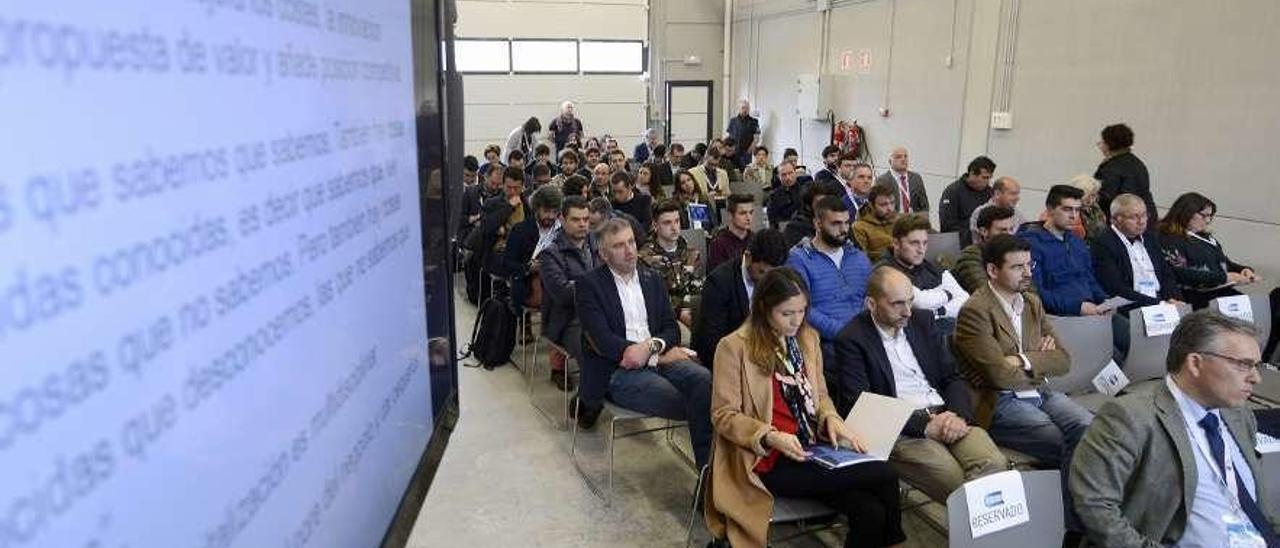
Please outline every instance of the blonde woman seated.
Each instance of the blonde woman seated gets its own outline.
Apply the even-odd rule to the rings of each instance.
[[[712,400],[712,421],[715,435],[710,484],[704,508],[709,529],[717,539],[726,539],[736,548],[766,546],[774,496],[815,498],[848,516],[849,526],[845,547],[898,545],[906,539],[900,524],[898,478],[886,462],[867,462],[832,471],[807,460],[806,446],[836,442],[860,451],[865,449],[861,440],[846,430],[826,391],[818,333],[804,322],[809,300],[804,280],[788,267],[772,269],[754,286],[749,317],[741,327],[721,340],[715,353]]]

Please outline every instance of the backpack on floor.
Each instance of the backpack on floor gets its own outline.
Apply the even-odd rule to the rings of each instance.
[[[479,364],[488,369],[505,365],[510,361],[515,344],[517,319],[506,302],[507,296],[504,291],[485,300],[479,309],[466,355],[473,356]]]

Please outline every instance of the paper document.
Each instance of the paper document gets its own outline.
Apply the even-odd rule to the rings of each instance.
[[[866,446],[868,453],[882,459],[888,458],[907,421],[915,410],[914,406],[903,400],[863,391],[849,414],[845,419],[845,425],[848,430],[861,438]]]
[[[1145,326],[1146,336],[1153,337],[1171,334],[1180,320],[1180,315],[1176,306],[1165,303],[1140,308]]]
[[[1109,396],[1114,396],[1130,383],[1130,381],[1114,360],[1111,360],[1092,381],[1093,386],[1100,392]]]
[[[1256,435],[1255,446],[1256,450],[1260,453],[1271,453],[1280,452],[1280,440],[1274,437],[1259,431]]]
[[[1133,301],[1120,296],[1115,296],[1106,300],[1099,305],[1110,310],[1117,310],[1122,307],[1133,303]]]
[[[1219,311],[1224,315],[1242,320],[1251,323],[1254,321],[1252,308],[1250,299],[1248,295],[1234,295],[1230,296],[1221,297],[1217,299]]]

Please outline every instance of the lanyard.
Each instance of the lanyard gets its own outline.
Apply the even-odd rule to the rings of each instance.
[[[1219,486],[1223,488],[1233,510],[1239,515],[1245,515],[1240,505],[1238,491],[1239,487],[1235,479],[1235,469],[1234,460],[1226,445],[1227,437],[1224,431],[1226,423],[1220,420],[1219,436],[1223,438],[1224,451],[1225,471],[1219,467],[1212,455],[1212,452],[1208,446],[1207,439],[1208,432],[1197,425],[1193,427],[1200,430],[1202,435],[1197,436],[1193,430],[1192,436],[1197,448],[1206,461],[1210,462],[1210,468],[1218,481]]]
[[[1218,248],[1218,244],[1214,238],[1201,236],[1201,235],[1194,232],[1188,231],[1187,233],[1188,235],[1211,245]]]

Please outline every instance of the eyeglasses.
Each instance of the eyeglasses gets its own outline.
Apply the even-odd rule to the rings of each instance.
[[[1200,354],[1211,356],[1221,359],[1230,363],[1242,374],[1249,374],[1255,372],[1260,372],[1261,369],[1272,369],[1271,364],[1264,362],[1248,360],[1225,355],[1213,352],[1203,351]]]

